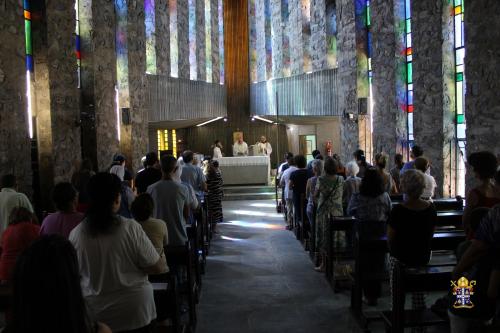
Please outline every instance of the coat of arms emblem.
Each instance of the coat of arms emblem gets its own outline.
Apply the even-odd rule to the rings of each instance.
[[[453,307],[457,309],[465,308],[469,309],[475,307],[471,300],[471,296],[474,295],[474,286],[476,285],[476,281],[474,280],[469,281],[466,277],[462,277],[457,281],[450,281],[453,288],[453,296],[455,296],[455,301]]]

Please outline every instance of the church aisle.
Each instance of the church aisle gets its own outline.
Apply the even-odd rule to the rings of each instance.
[[[223,201],[225,222],[219,226],[219,234],[213,242],[208,262],[199,309],[198,333],[207,333],[286,332],[290,333],[311,332],[352,332],[354,325],[349,316],[349,292],[334,294],[323,275],[314,271],[312,262],[292,233],[285,230],[283,217],[275,212],[274,201]]]

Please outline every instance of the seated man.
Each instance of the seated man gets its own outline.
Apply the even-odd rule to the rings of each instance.
[[[186,228],[186,220],[189,216],[188,199],[189,194],[187,187],[173,180],[177,167],[177,160],[171,155],[166,155],[161,158],[162,180],[148,187],[147,191],[153,199],[154,205],[153,217],[165,221],[167,227],[169,238],[169,245],[174,246],[181,246],[185,244],[188,239]]]
[[[248,146],[246,142],[244,142],[242,137],[240,136],[233,146],[233,156],[248,156]]]

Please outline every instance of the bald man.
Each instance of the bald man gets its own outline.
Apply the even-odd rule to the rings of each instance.
[[[272,148],[270,143],[267,140],[265,136],[261,136],[260,141],[261,142],[256,143],[257,150],[257,154],[266,156],[264,155],[270,156],[272,152]]]

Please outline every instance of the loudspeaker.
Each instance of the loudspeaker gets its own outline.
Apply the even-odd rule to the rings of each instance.
[[[121,114],[122,124],[125,125],[130,125],[130,108],[121,108]]]
[[[368,113],[368,102],[367,98],[358,98],[358,114],[361,115],[367,115]]]

